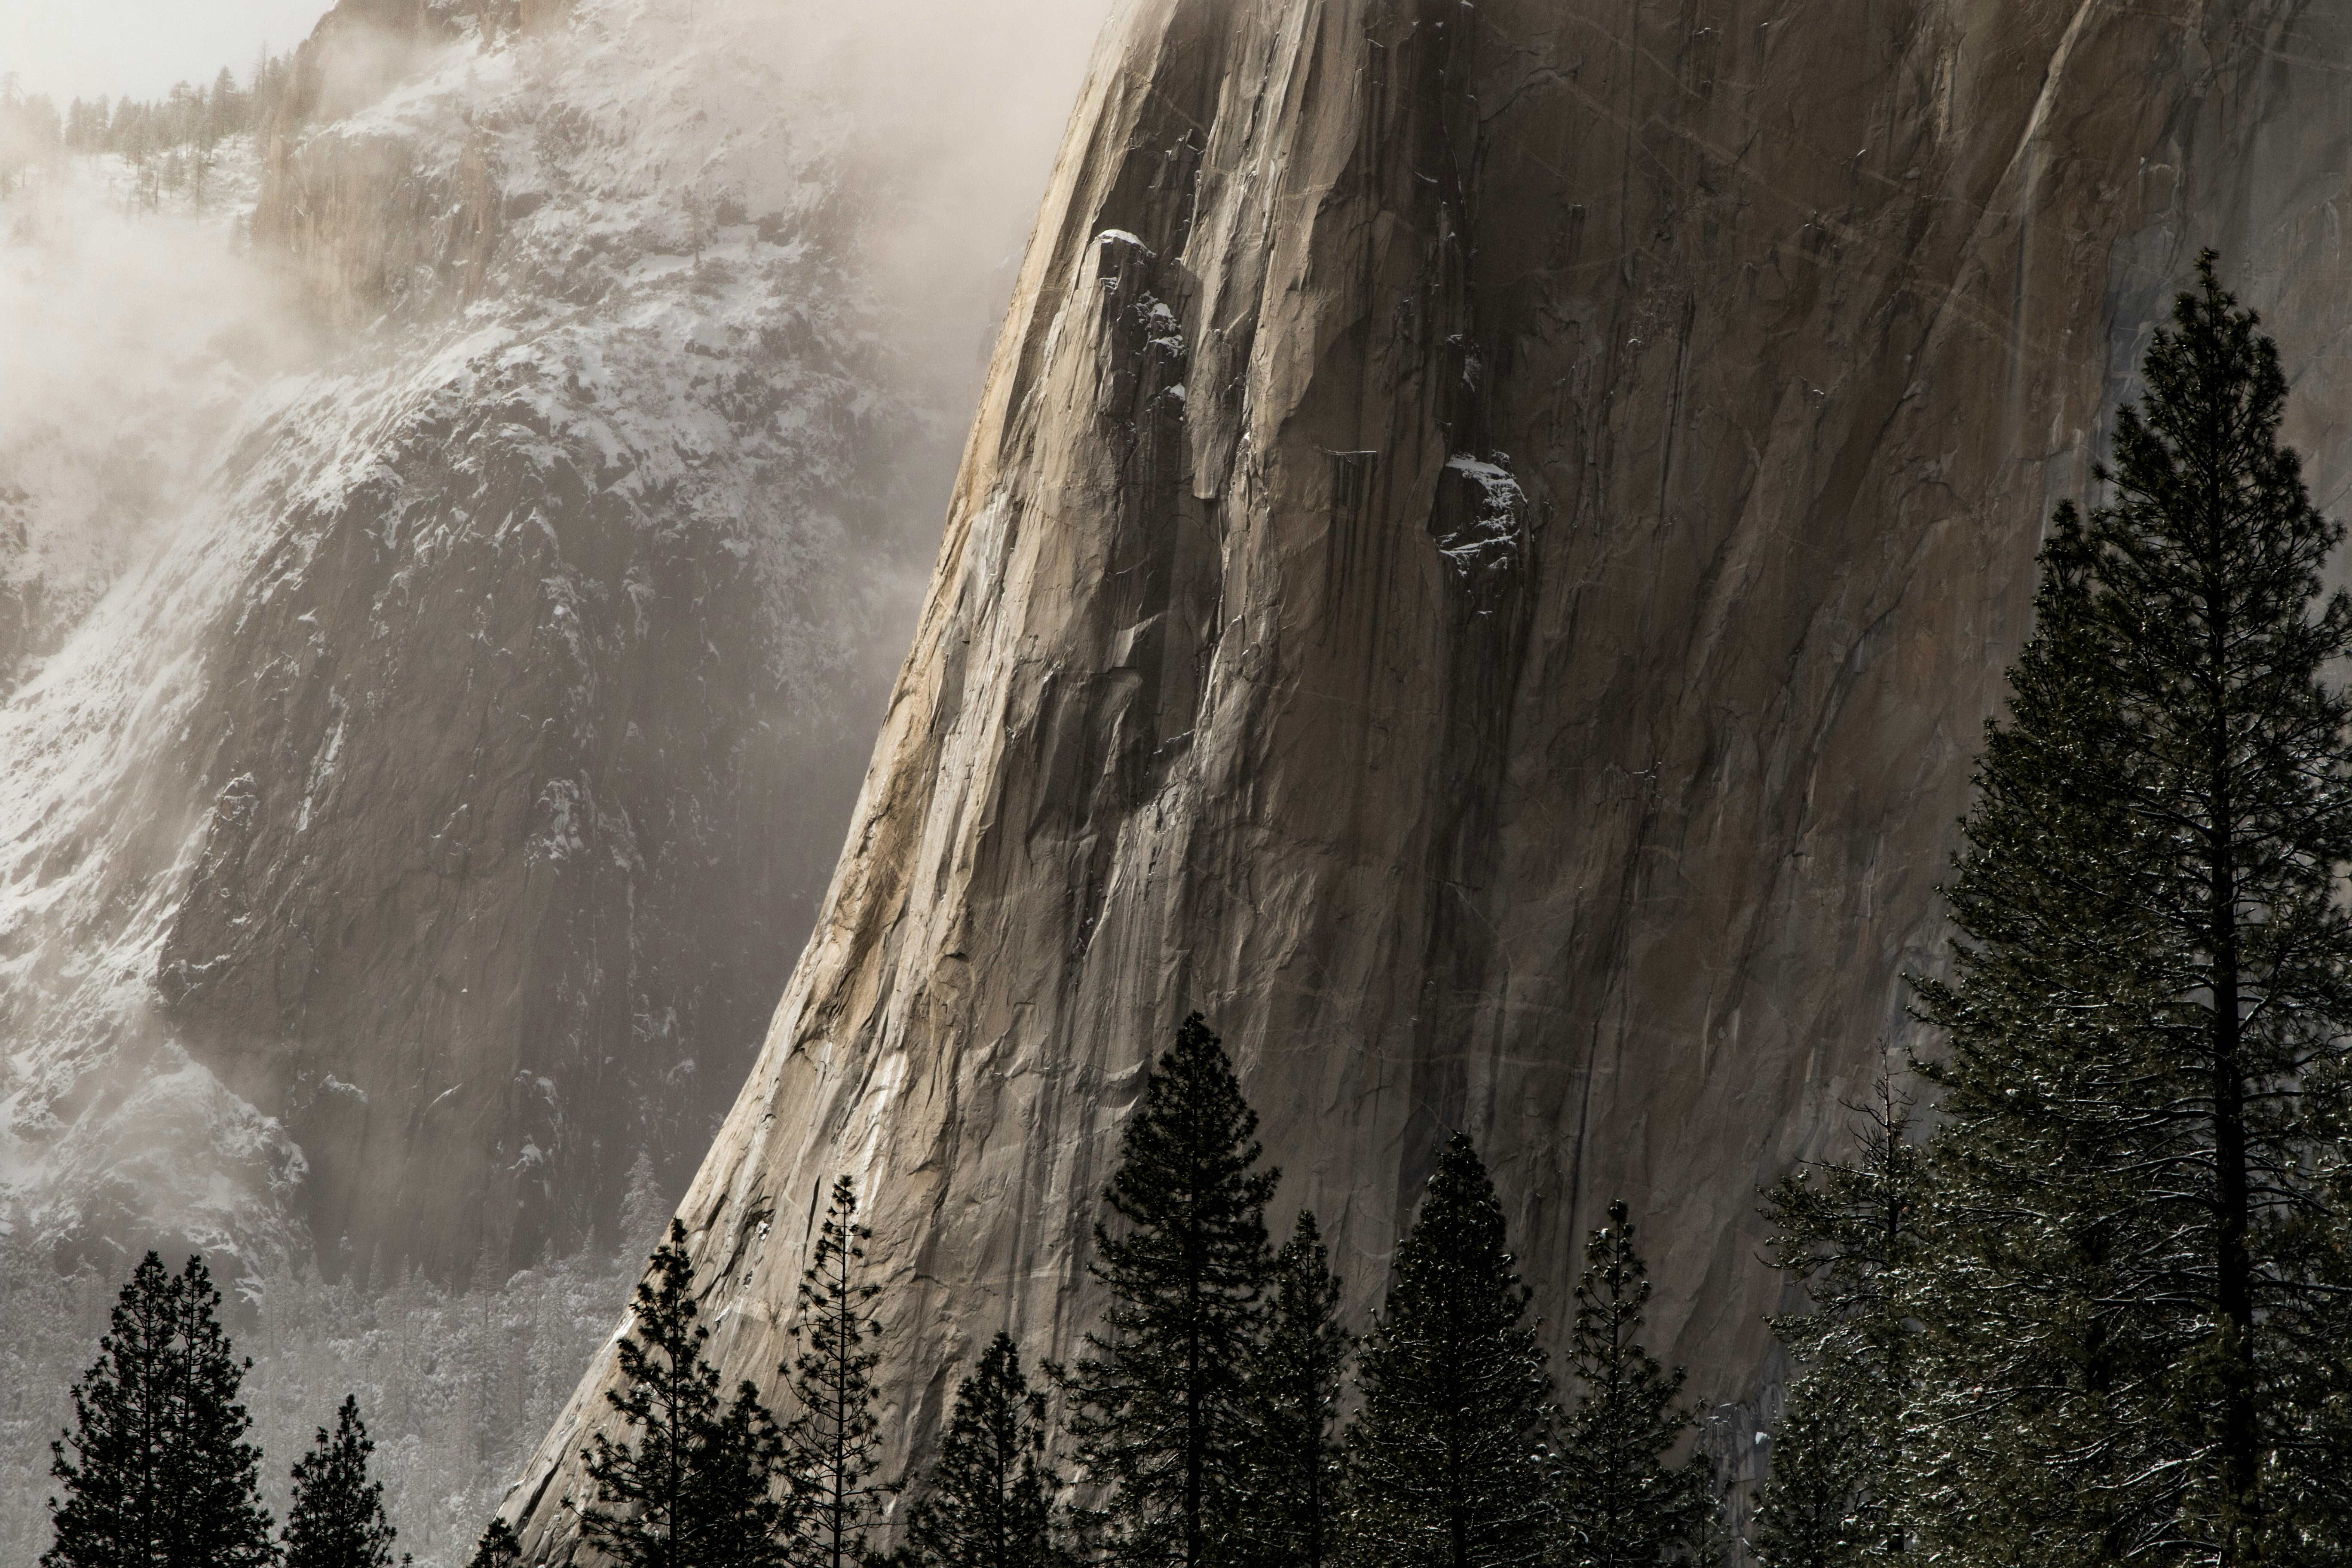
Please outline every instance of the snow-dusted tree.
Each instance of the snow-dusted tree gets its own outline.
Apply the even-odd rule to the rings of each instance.
[[[2344,531],[2315,511],[2278,428],[2287,387],[2273,346],[2217,282],[2210,252],[2145,358],[2146,400],[2119,413],[2109,501],[2085,517],[2062,506],[2045,543],[2034,633],[2011,673],[2011,716],[1990,725],[1949,912],[1960,931],[1950,983],[1920,985],[1920,1013],[1947,1032],[1947,1053],[1922,1068],[1940,1090],[1929,1247],[1909,1303],[1927,1327],[1915,1437],[1925,1444],[1924,1544],[1953,1564],[2334,1561],[2347,1538],[2343,1214],[2335,1190],[2352,1006],[2352,929],[2339,889],[2352,856],[2352,773],[2346,764],[2347,700],[2325,675],[2352,650],[2352,601],[2321,598],[2320,572]]]
[[[1352,1341],[1337,1319],[1341,1282],[1333,1275],[1313,1212],[1301,1210],[1291,1238],[1276,1258],[1265,1326],[1250,1363],[1242,1476],[1232,1522],[1232,1560],[1259,1568],[1321,1568],[1335,1558],[1344,1475],[1344,1449],[1334,1428],[1343,1371]]]
[[[1804,1376],[1790,1384],[1782,1417],[1773,1436],[1771,1477],[1759,1494],[1749,1542],[1762,1568],[1838,1568],[1874,1558],[1883,1540],[1862,1521],[1864,1492],[1857,1477],[1863,1436],[1851,1414],[1839,1404],[1837,1389],[1816,1377]]]
[[[1666,1372],[1638,1341],[1651,1289],[1633,1236],[1628,1206],[1622,1199],[1609,1205],[1608,1225],[1591,1233],[1585,1267],[1575,1290],[1576,1310],[1569,1353],[1570,1371],[1582,1394],[1564,1422],[1560,1443],[1559,1561],[1572,1568],[1648,1568],[1701,1547],[1716,1512],[1708,1462],[1696,1451],[1681,1467],[1669,1467],[1665,1456],[1692,1432],[1692,1417],[1678,1401],[1685,1374]]]
[[[798,1406],[785,1428],[785,1448],[800,1514],[787,1551],[793,1568],[853,1568],[866,1556],[865,1535],[888,1489],[880,1479],[871,1373],[878,1359],[879,1329],[869,1309],[880,1289],[860,1278],[865,1245],[872,1232],[856,1220],[857,1200],[853,1181],[845,1173],[835,1184],[815,1247],[800,1285],[793,1336],[802,1348],[785,1367]]]
[[[795,1520],[788,1498],[778,1493],[783,1462],[777,1427],[752,1384],[741,1383],[732,1402],[721,1402],[719,1373],[702,1355],[709,1332],[700,1323],[683,1224],[673,1219],[667,1242],[656,1249],[633,1299],[630,1325],[617,1350],[624,1386],[604,1395],[625,1426],[624,1441],[598,1433],[583,1455],[596,1498],[580,1512],[583,1540],[624,1568],[772,1568],[784,1561],[781,1543]]]
[[[1113,1561],[1200,1567],[1214,1560],[1240,1475],[1247,1411],[1247,1373],[1270,1264],[1263,1213],[1279,1173],[1258,1169],[1257,1117],[1244,1098],[1220,1040],[1194,1013],[1147,1081],[1142,1110],[1123,1138],[1119,1165],[1104,1194],[1118,1228],[1097,1222],[1091,1273],[1110,1297],[1105,1332],[1087,1335],[1087,1353],[1058,1377],[1072,1412],[1069,1427],[1087,1481],[1108,1491],[1101,1509],[1083,1521]]]
[[[368,1458],[373,1448],[360,1415],[355,1395],[346,1395],[333,1434],[320,1427],[312,1450],[292,1467],[293,1495],[284,1532],[282,1560],[286,1568],[390,1568],[396,1532],[385,1518],[382,1504],[383,1485],[368,1475]]]
[[[1756,1551],[1768,1568],[1836,1568],[1906,1550],[1908,1537],[1899,1511],[1908,1475],[1903,1435],[1912,1389],[1916,1331],[1902,1296],[1906,1269],[1921,1247],[1918,1226],[1928,1173],[1925,1150],[1908,1131],[1912,1105],[1885,1079],[1870,1103],[1853,1108],[1862,1119],[1851,1157],[1795,1173],[1768,1192],[1764,1202],[1772,1266],[1797,1277],[1807,1295],[1809,1310],[1773,1318],[1770,1325],[1799,1367],[1773,1448],[1773,1476],[1761,1493],[1756,1515]]]
[[[1068,1561],[1057,1540],[1055,1494],[1062,1483],[1045,1465],[1045,1401],[1026,1380],[1012,1337],[1001,1331],[958,1388],[939,1457],[909,1513],[907,1551],[895,1560],[909,1568],[1055,1568]]]
[[[1470,1139],[1457,1133],[1440,1154],[1412,1231],[1399,1245],[1387,1300],[1360,1350],[1357,1375],[1363,1404],[1348,1432],[1349,1509],[1345,1530],[1347,1558],[1369,1568],[1509,1568],[1545,1561],[1557,1519],[1555,1472],[1549,1442],[1556,1417],[1546,1359],[1526,1314],[1530,1296],[1516,1272],[1500,1205]]]
[[[55,1444],[53,1472],[65,1495],[49,1500],[56,1541],[41,1560],[43,1568],[260,1568],[273,1559],[268,1516],[258,1499],[259,1450],[244,1440],[252,1422],[239,1397],[244,1371],[215,1316],[220,1298],[199,1255],[174,1277],[151,1250],[123,1287],[98,1361],[71,1392],[76,1425]]]

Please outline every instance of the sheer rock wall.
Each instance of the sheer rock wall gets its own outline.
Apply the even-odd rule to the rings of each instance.
[[[1362,1324],[1441,1136],[1466,1128],[1493,1165],[1528,1276],[1555,1326],[1601,1208],[1629,1197],[1658,1284],[1651,1338],[1719,1408],[1709,1439],[1748,1474],[1780,1369],[1758,1315],[1782,1299],[1759,1258],[1756,1188],[1842,1142],[1849,1100],[1910,1046],[1903,973],[1941,962],[1937,897],[1980,731],[2029,624],[2032,554],[2051,503],[2081,493],[2146,335],[2206,242],[2282,338],[2322,502],[2341,497],[2343,85],[2352,26],[2330,7],[2247,0],[2134,7],[2092,0],[1141,0],[1104,42],[1043,210],[973,430],[932,584],[831,890],[752,1075],[684,1203],[726,1366],[772,1389],[821,1190],[844,1170],[867,1193],[890,1341],[883,1378],[894,1459],[921,1456],[962,1362],[1003,1326],[1037,1355],[1067,1352],[1100,1304],[1085,1282],[1088,1226],[1147,1060],[1193,1007],[1224,1034],[1286,1175],[1274,1220],[1317,1209]],[[536,1553],[567,1553],[579,1450],[614,1373],[609,1347],[509,1499]]]

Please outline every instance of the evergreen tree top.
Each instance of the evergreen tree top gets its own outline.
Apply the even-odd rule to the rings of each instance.
[[[1927,1148],[1911,1134],[1912,1101],[1882,1079],[1874,1103],[1853,1107],[1863,1118],[1853,1157],[1797,1171],[1765,1193],[1762,1214],[1772,1228],[1767,1242],[1770,1266],[1803,1279],[1811,1310],[1769,1319],[1774,1331],[1799,1359],[1811,1359],[1825,1336],[1866,1320],[1874,1327],[1901,1332],[1901,1309],[1894,1303],[1894,1275],[1919,1248],[1918,1226],[1930,1173]]]
[[[1328,1254],[1321,1237],[1318,1221],[1313,1210],[1302,1208],[1295,1219],[1293,1234],[1276,1257],[1273,1278],[1275,1316],[1284,1323],[1319,1324],[1334,1332],[1339,1331],[1328,1320],[1338,1300],[1339,1284],[1328,1268]]]
[[[1525,1314],[1531,1296],[1516,1273],[1501,1207],[1470,1139],[1456,1134],[1439,1155],[1412,1230],[1398,1247],[1386,1302],[1360,1352],[1357,1379],[1364,1402],[1348,1434],[1351,1490],[1347,1530],[1352,1559],[1403,1568],[1516,1568],[1542,1562],[1549,1550],[1557,1516],[1550,1438],[1556,1418],[1546,1357]]]
[[[1643,1325],[1653,1289],[1646,1274],[1646,1264],[1636,1247],[1628,1204],[1620,1198],[1607,1207],[1608,1224],[1591,1233],[1586,1265],[1574,1289],[1575,1310],[1570,1359],[1580,1380],[1589,1388],[1626,1382],[1664,1388],[1669,1399],[1685,1380],[1680,1368],[1669,1374],[1633,1337]]]
[[[1269,1258],[1263,1210],[1279,1173],[1257,1169],[1256,1123],[1217,1037],[1195,1013],[1147,1080],[1142,1106],[1123,1134],[1120,1163],[1105,1190],[1106,1208],[1118,1226],[1097,1221],[1090,1272],[1110,1296],[1106,1333],[1087,1333],[1085,1355],[1067,1373],[1057,1372],[1072,1410],[1068,1429],[1088,1485],[1107,1489],[1105,1508],[1081,1518],[1114,1555],[1135,1561],[1175,1561],[1201,1568],[1216,1550],[1213,1540],[1240,1472],[1247,1363],[1262,1321]]]
[[[1680,1468],[1668,1468],[1664,1457],[1693,1427],[1693,1415],[1677,1403],[1685,1373],[1666,1371],[1637,1339],[1652,1291],[1625,1201],[1610,1204],[1607,1225],[1591,1233],[1584,1268],[1575,1289],[1576,1310],[1568,1361],[1583,1394],[1564,1423],[1560,1451],[1564,1497],[1562,1537],[1567,1561],[1577,1568],[1651,1568],[1679,1549],[1691,1550],[1711,1537],[1716,1518],[1711,1466],[1697,1451]]]
[[[908,1518],[908,1548],[901,1562],[924,1568],[1048,1568],[1064,1561],[1056,1538],[1053,1495],[1062,1482],[1043,1465],[1045,1441],[1045,1400],[1024,1374],[1017,1348],[1009,1334],[1000,1331],[957,1390],[937,1461]]]
[[[865,1243],[871,1239],[872,1228],[856,1218],[858,1207],[854,1179],[845,1173],[837,1176],[819,1227],[818,1240],[798,1287],[798,1300],[804,1310],[840,1300],[868,1300],[880,1294],[880,1287],[868,1283],[851,1283],[849,1278],[866,1257]],[[804,1318],[796,1322],[793,1333],[821,1320]]]
[[[1467,1134],[1456,1133],[1447,1143],[1431,1174],[1415,1226],[1399,1246],[1386,1316],[1433,1314],[1454,1332],[1475,1336],[1518,1323],[1532,1300],[1532,1291],[1521,1283],[1507,1238],[1507,1222],[1486,1171]]]
[[[521,1557],[521,1543],[513,1529],[503,1518],[494,1516],[483,1531],[467,1568],[516,1568]]]
[[[1222,1042],[1196,1011],[1181,1026],[1176,1041],[1147,1079],[1143,1108],[1123,1136],[1120,1164],[1104,1191],[1107,1205],[1129,1228],[1126,1238],[1113,1238],[1104,1225],[1097,1224],[1097,1248],[1108,1268],[1146,1267],[1171,1261],[1153,1255],[1197,1232],[1214,1232],[1231,1243],[1208,1263],[1213,1285],[1252,1291],[1262,1276],[1265,1233],[1261,1211],[1279,1184],[1279,1170],[1255,1170],[1264,1152],[1255,1136],[1259,1119],[1244,1097]]]
[[[46,1568],[114,1568],[129,1561],[161,1568],[261,1568],[272,1560],[268,1516],[258,1498],[259,1449],[244,1440],[252,1422],[239,1397],[244,1370],[215,1315],[221,1298],[200,1255],[192,1257],[175,1278],[150,1250],[122,1288],[97,1362],[71,1393],[77,1425],[55,1444],[52,1472],[66,1494],[50,1501],[56,1541],[41,1560]]]
[[[880,1479],[871,1373],[878,1362],[879,1327],[869,1309],[880,1288],[858,1278],[871,1229],[856,1219],[858,1203],[852,1177],[839,1175],[800,1286],[792,1337],[803,1347],[786,1368],[799,1408],[783,1431],[797,1502],[804,1512],[786,1556],[798,1568],[848,1568],[865,1556],[864,1532],[889,1489]]]
[[[284,1534],[284,1568],[389,1568],[396,1532],[383,1514],[382,1483],[368,1477],[368,1458],[373,1451],[354,1395],[347,1395],[340,1408],[335,1432],[319,1428],[312,1450],[293,1466],[294,1496]]]

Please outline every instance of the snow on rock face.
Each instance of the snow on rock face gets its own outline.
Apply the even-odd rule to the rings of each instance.
[[[642,1151],[674,1192],[741,1075],[814,906],[913,591],[905,488],[951,434],[886,340],[890,313],[858,268],[865,234],[844,107],[794,76],[790,8],[719,9],[587,0],[528,27],[500,8],[344,5],[304,50],[305,111],[277,127],[249,230],[338,336],[320,367],[229,402],[236,435],[211,434],[202,500],[71,581],[87,610],[60,650],[0,709],[0,1226],[69,1257],[110,1258],[155,1237],[234,1252],[261,1268],[297,1260],[497,1278],[546,1252],[613,1238],[626,1172]],[[219,228],[198,249],[232,264]]]

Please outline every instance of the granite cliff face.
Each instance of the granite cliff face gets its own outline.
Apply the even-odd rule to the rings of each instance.
[[[1494,1165],[1529,1279],[1559,1321],[1588,1227],[1613,1196],[1631,1199],[1658,1280],[1654,1341],[1719,1408],[1708,1440],[1748,1474],[1776,1396],[1755,1188],[1845,1136],[1841,1107],[1909,1045],[1902,973],[1941,959],[1937,896],[1974,747],[2028,623],[2032,555],[2051,502],[2081,492],[2146,334],[2205,243],[2280,337],[2296,381],[2294,426],[2324,505],[2342,500],[2342,76],[2352,17],[2293,0],[2124,6],[2090,0],[1878,0],[1795,9],[1759,1],[1141,0],[1103,43],[1036,229],[968,448],[930,591],[824,908],[753,1073],[684,1202],[730,1377],[774,1378],[817,1195],[843,1170],[867,1193],[887,1307],[887,1428],[899,1459],[922,1452],[961,1360],[1001,1326],[1053,1354],[1091,1320],[1087,1229],[1146,1060],[1196,1006],[1225,1035],[1286,1175],[1276,1210],[1318,1209],[1362,1321],[1442,1134],[1467,1129]],[[578,1452],[613,1373],[609,1346],[509,1500],[536,1552],[565,1554]]]

